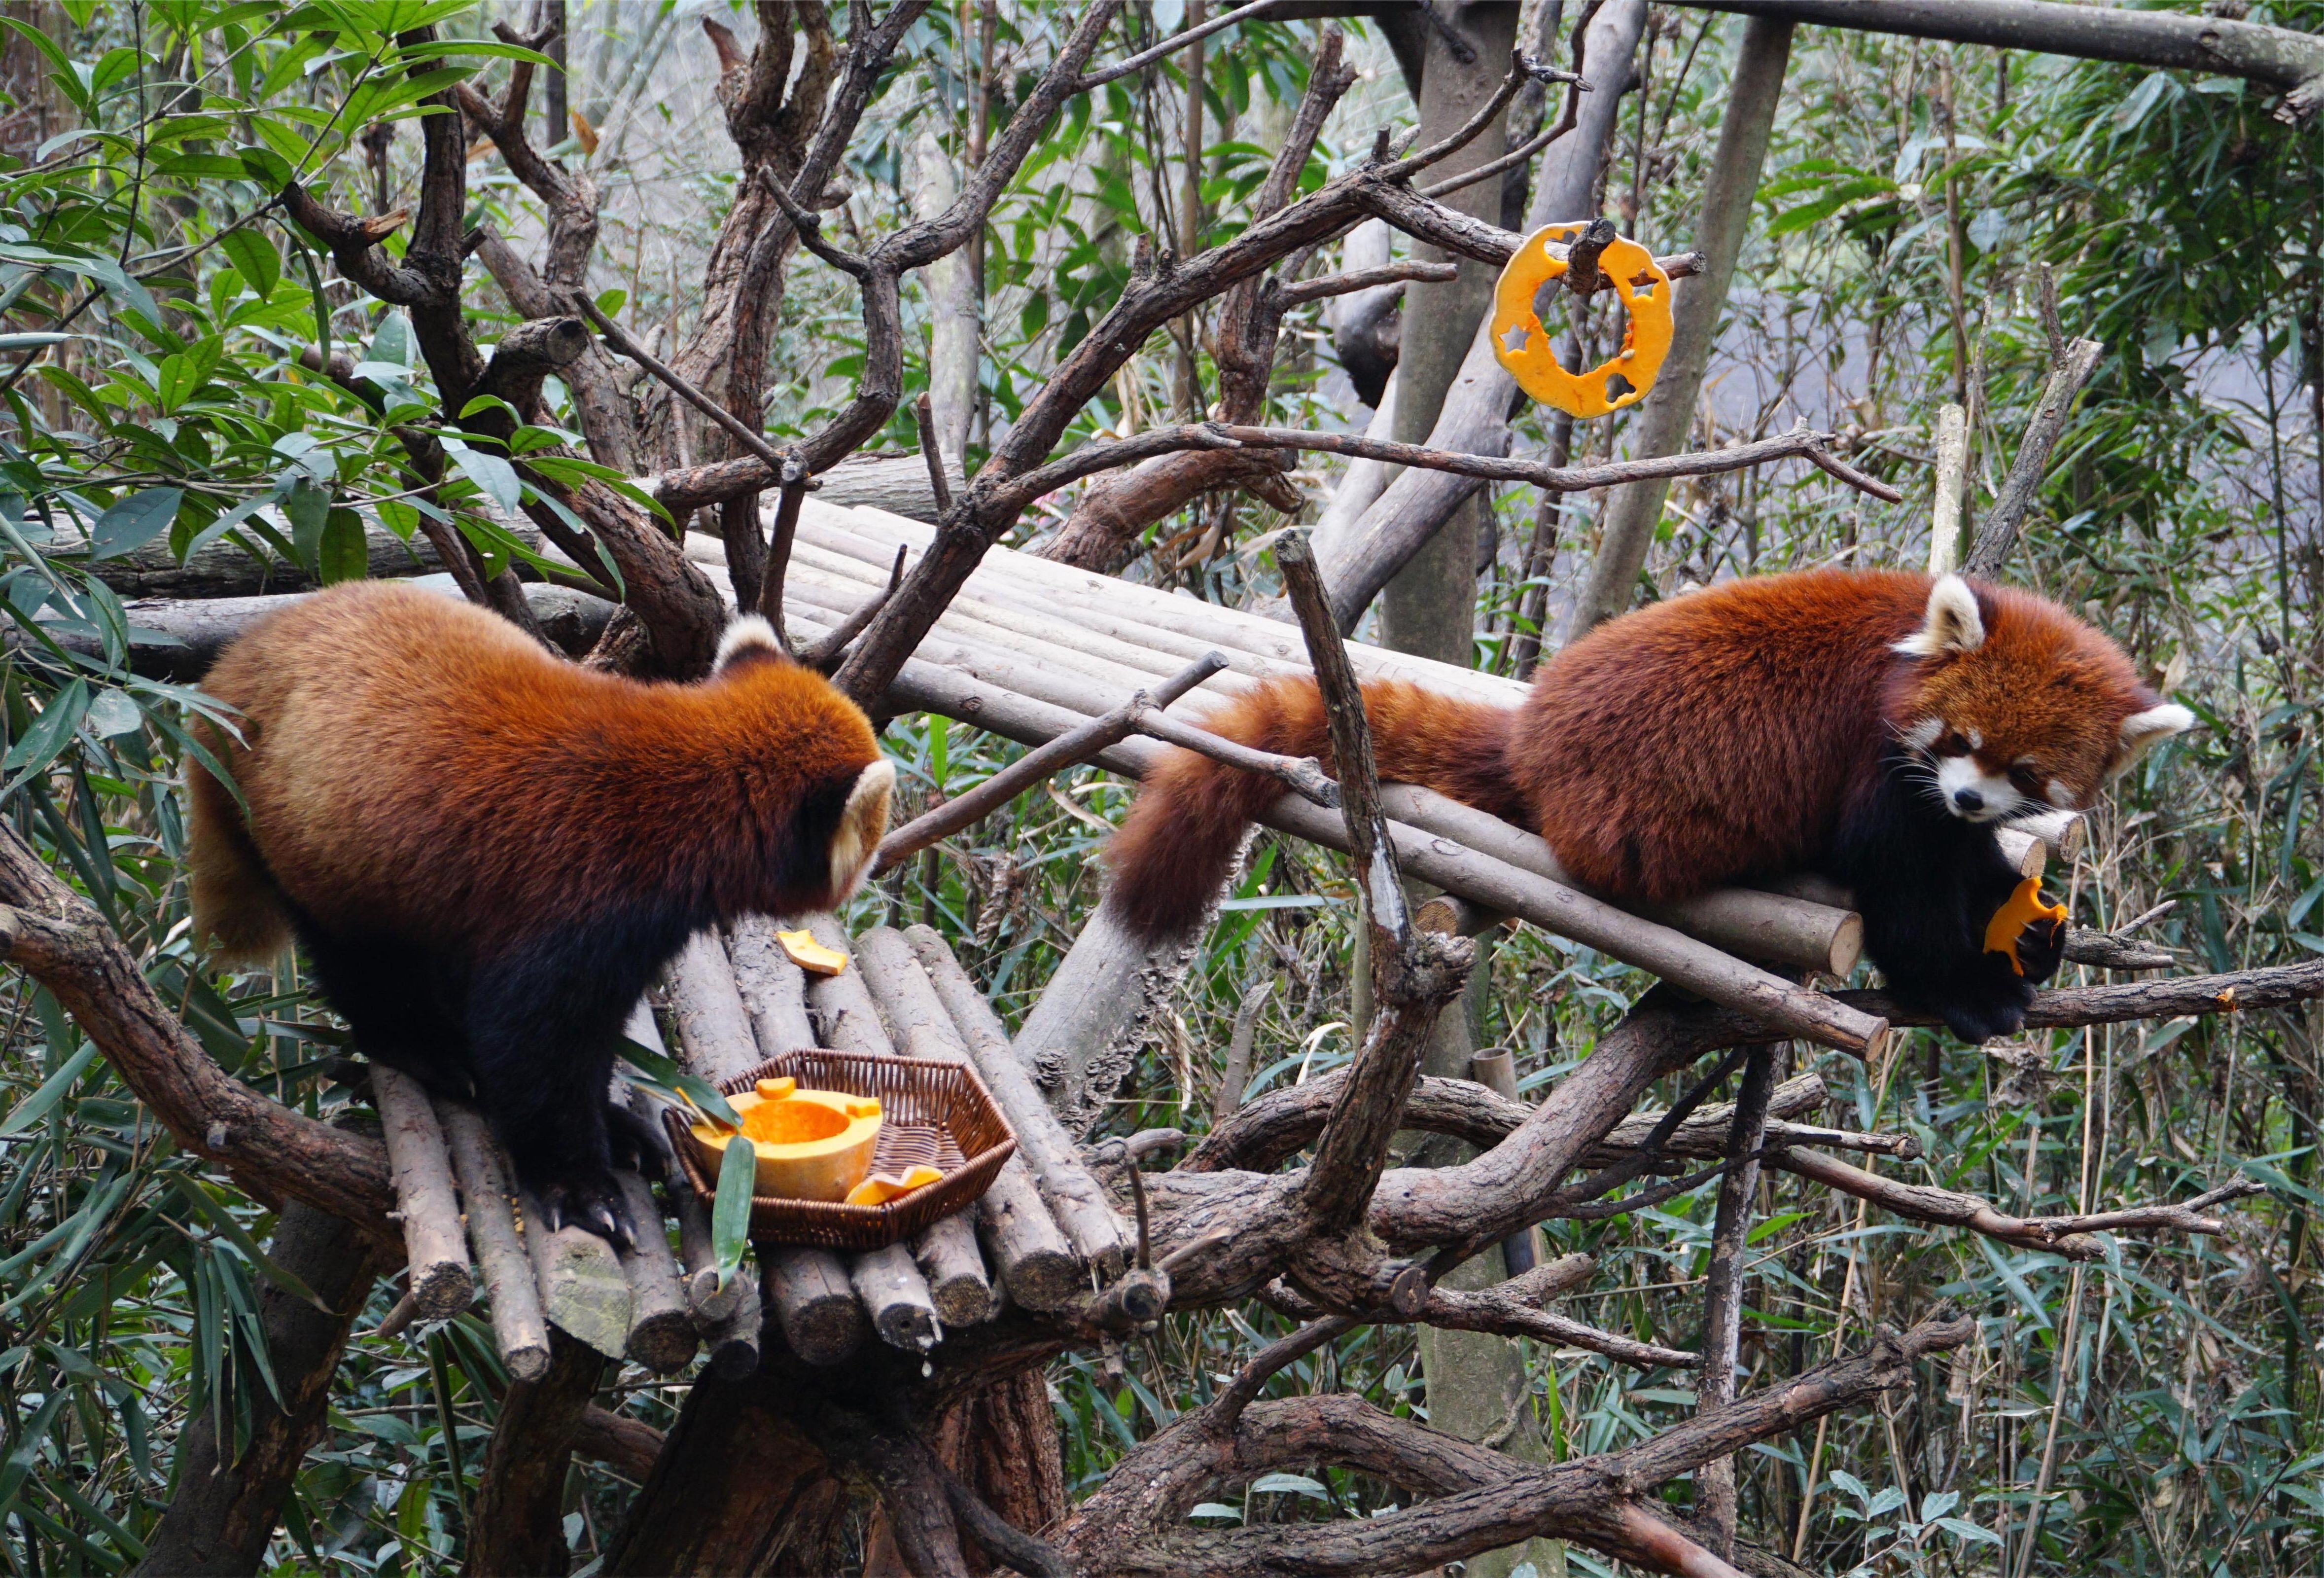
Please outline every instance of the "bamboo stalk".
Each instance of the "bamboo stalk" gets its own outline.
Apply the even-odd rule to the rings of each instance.
[[[900,1244],[853,1256],[847,1272],[883,1341],[910,1351],[925,1351],[942,1339],[937,1319],[947,1324],[971,1324],[990,1314],[990,1279],[976,1247],[973,1228],[959,1215],[943,1220],[917,1235],[908,1246]],[[825,1044],[838,1050],[894,1056],[897,1050],[864,980],[860,944],[849,967],[835,976],[816,977],[807,986],[808,1005],[825,1027]],[[835,918],[825,913],[807,918],[806,926],[820,944],[850,952],[850,941]],[[961,1319],[942,1317],[946,1306]],[[942,1306],[936,1296],[938,1287],[945,1291]]]
[[[451,1101],[438,1100],[437,1108],[466,1208],[466,1225],[487,1293],[496,1348],[513,1379],[534,1381],[548,1370],[550,1357],[547,1329],[530,1262],[515,1219],[508,1180],[496,1147],[481,1115]]]
[[[445,1140],[426,1091],[415,1078],[376,1062],[371,1071],[373,1095],[383,1122],[410,1266],[409,1293],[420,1321],[446,1320],[467,1307],[474,1299],[475,1284]]]
[[[1047,1313],[1059,1312],[1079,1302],[1088,1290],[1088,1278],[1042,1196],[1024,1154],[1020,1137],[1019,1152],[1007,1161],[979,1204],[981,1239],[1011,1299],[1028,1309]],[[1010,1056],[1006,1033],[988,1003],[937,933],[923,925],[908,927],[902,934],[924,969],[932,992],[948,1015],[959,1045],[980,1066],[988,1057]]]
[[[1845,976],[1861,956],[1861,918],[1847,912],[1742,889],[1727,889],[1655,911],[1638,910],[1729,952]],[[941,620],[919,656],[1097,718],[1113,711],[1115,694],[1105,689],[1108,676],[1134,687],[1138,671],[1102,660],[1077,667],[1069,653],[1038,632],[1065,625],[1052,611],[1028,633],[964,618],[950,623]],[[1396,786],[1383,792],[1392,816],[1416,826],[1488,849],[1499,858],[1570,886],[1562,866],[1539,837],[1439,795],[1410,786]],[[1197,721],[1239,686],[1231,674],[1208,691],[1190,694],[1177,710]],[[1505,694],[1494,698],[1507,704],[1523,697],[1524,686],[1497,680]],[[1150,672],[1159,672],[1169,659],[1148,650],[1142,654]],[[1305,663],[1272,664],[1278,673],[1305,673]],[[1350,646],[1351,660],[1366,650]]]
[[[1794,964],[1845,977],[1861,956],[1862,921],[1854,912],[1790,897],[1740,888],[1716,891],[1668,907],[1623,906],[1633,913],[1662,922],[1728,952],[1747,957]],[[1382,800],[1392,817],[1422,830],[1453,839],[1471,849],[1562,885],[1573,885],[1553,850],[1536,835],[1431,790],[1400,783],[1384,788]]]

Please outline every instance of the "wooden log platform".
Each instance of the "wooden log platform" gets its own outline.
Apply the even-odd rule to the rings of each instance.
[[[1043,743],[1117,707],[1211,651],[1220,654],[1226,669],[1163,708],[1164,716],[1198,728],[1222,704],[1265,678],[1307,673],[1304,640],[1296,626],[999,549],[990,551],[889,691],[893,711],[930,710],[1030,744]],[[1399,849],[1415,873],[1487,910],[1511,913],[1649,970],[1710,999],[1766,1015],[1803,1036],[1865,1056],[1881,1047],[1886,1026],[1795,983],[1797,971],[1843,977],[1860,957],[1862,926],[1848,895],[1825,884],[1811,891],[1723,890],[1655,910],[1612,903],[1578,890],[1540,838],[1423,789],[1395,785],[1388,794]],[[804,502],[786,586],[786,615],[801,640],[824,635],[883,587],[897,550],[922,551],[933,537],[929,526],[872,508],[840,508],[813,498]],[[1400,678],[1464,698],[1514,707],[1526,693],[1521,682],[1351,642],[1349,655],[1361,679]],[[1338,817],[1289,793],[1260,819],[1268,826],[1329,844]],[[1136,735],[1095,756],[1097,764],[1137,777],[1163,747]],[[715,576],[723,572],[723,544],[696,534],[686,551]],[[2038,872],[2043,848],[2038,841],[2007,852],[2024,870]],[[2047,832],[2052,841],[2071,836],[2067,822]]]

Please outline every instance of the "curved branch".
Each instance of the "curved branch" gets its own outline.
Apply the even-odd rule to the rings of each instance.
[[[262,1095],[222,1070],[157,993],[122,940],[92,906],[55,877],[11,829],[0,827],[0,955],[47,987],[182,1149],[220,1164],[254,1194],[271,1202],[298,1199],[351,1223],[388,1246],[401,1246],[388,1218],[396,1203],[384,1149],[379,1142],[320,1123]]]

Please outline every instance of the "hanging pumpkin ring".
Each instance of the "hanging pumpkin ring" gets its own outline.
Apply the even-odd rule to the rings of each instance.
[[[1628,237],[1616,237],[1600,254],[1599,268],[1613,285],[1624,306],[1628,321],[1621,346],[1616,356],[1582,374],[1568,373],[1560,364],[1533,303],[1543,284],[1565,275],[1568,262],[1549,250],[1553,243],[1562,246],[1587,228],[1583,222],[1549,224],[1529,236],[1505,265],[1497,287],[1493,327],[1495,355],[1530,396],[1577,417],[1599,417],[1637,402],[1651,389],[1670,347],[1673,335],[1669,279],[1645,247]],[[1611,381],[1618,375],[1628,387],[1612,393]]]

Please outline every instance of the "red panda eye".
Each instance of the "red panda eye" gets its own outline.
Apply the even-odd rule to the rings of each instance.
[[[1945,756],[1956,756],[1967,754],[1969,749],[1967,740],[1959,732],[1947,732],[1938,742],[1935,748],[1938,754]]]
[[[2043,781],[2040,771],[2033,766],[2020,766],[2013,769],[2009,775],[2013,785],[2028,797],[2037,797],[2041,794]]]

